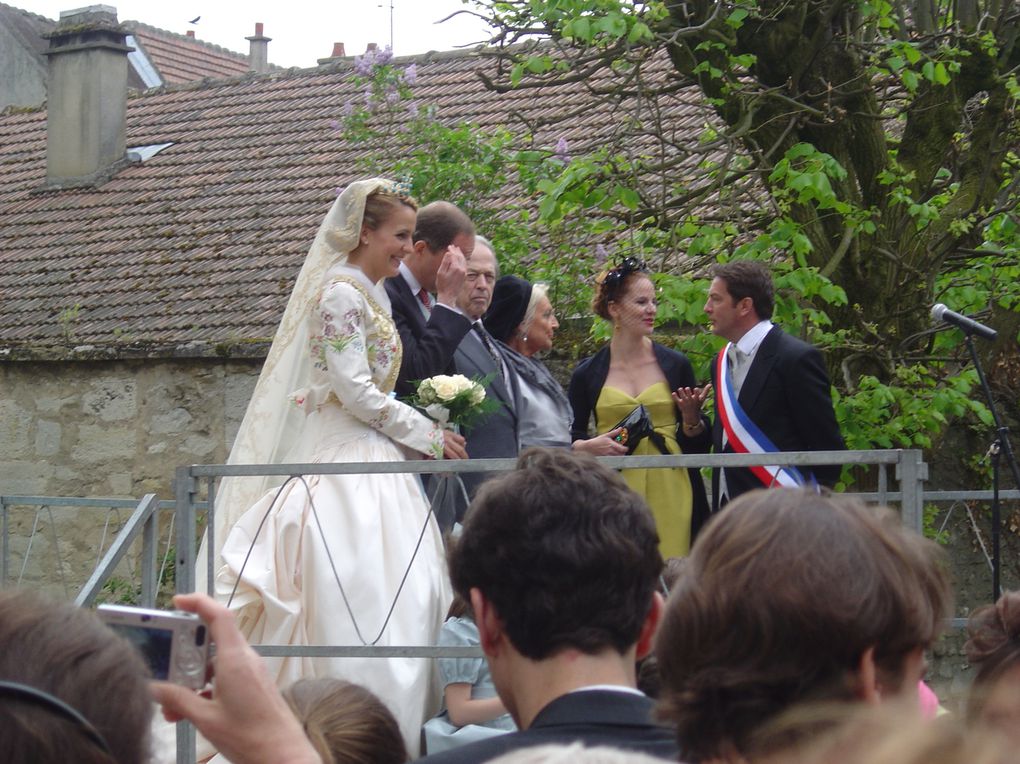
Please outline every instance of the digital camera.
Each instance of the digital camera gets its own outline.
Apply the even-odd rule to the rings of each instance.
[[[205,685],[209,652],[208,628],[198,615],[182,611],[165,611],[118,605],[100,605],[96,612],[104,622],[136,647],[149,667],[153,678],[170,682],[194,689],[200,689]]]

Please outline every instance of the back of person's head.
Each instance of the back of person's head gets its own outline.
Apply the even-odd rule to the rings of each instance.
[[[979,608],[970,615],[967,626],[969,637],[964,649],[969,663],[977,669],[967,702],[967,713],[972,722],[982,721],[1017,730],[1014,734],[1020,739],[1020,639],[1020,591],[1006,591],[997,602]]]
[[[804,722],[819,724],[821,732],[796,749],[787,751],[781,759],[784,764],[1006,764],[1015,760],[1013,751],[1001,735],[968,725],[958,716],[949,713],[934,720],[923,718],[911,703],[897,703],[890,706],[830,706],[807,710]]]
[[[570,647],[591,655],[609,647],[622,654],[638,641],[643,623],[648,614],[662,564],[654,521],[644,500],[631,490],[618,474],[603,467],[593,458],[561,449],[531,449],[522,453],[516,470],[486,482],[469,508],[461,535],[450,552],[451,579],[458,594],[469,600],[472,588],[478,588],[495,609],[515,650],[528,658],[538,661]]]
[[[420,208],[417,213],[415,229],[413,233],[413,242],[424,241],[427,249],[435,253],[443,253],[459,234],[464,234],[472,236],[476,233],[474,225],[468,216],[454,204],[444,201],[434,201]]]
[[[736,260],[723,264],[717,264],[711,268],[710,275],[725,282],[729,293],[735,303],[746,297],[750,297],[759,320],[771,319],[774,309],[774,287],[771,274],[766,264],[756,261]]]
[[[586,747],[580,743],[550,744],[527,747],[510,752],[490,760],[490,764],[660,764],[664,760],[643,753],[605,746]]]
[[[735,751],[744,756],[753,750],[754,734],[763,724],[800,702],[849,701],[859,696],[858,670],[870,649],[877,679],[887,696],[903,690],[906,658],[931,645],[949,608],[949,588],[940,548],[904,527],[897,515],[888,509],[867,506],[851,498],[790,489],[753,491],[738,498],[712,519],[694,546],[685,570],[670,595],[655,644],[662,680],[663,714],[677,725],[681,751],[700,759]]]
[[[398,724],[393,715],[377,696],[362,686],[335,678],[300,679],[283,691],[284,698],[303,726],[310,741],[326,764],[361,764],[368,761],[374,764],[402,764],[409,759]]]
[[[148,689],[148,671],[135,650],[103,624],[92,612],[67,604],[48,603],[29,591],[0,591],[0,753],[7,764],[63,764],[67,762],[141,764],[149,759],[149,728],[153,707]]]

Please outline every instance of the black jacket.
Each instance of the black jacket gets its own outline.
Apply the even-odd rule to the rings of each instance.
[[[572,374],[568,394],[573,413],[571,433],[572,440],[589,438],[588,423],[609,372],[610,352],[607,345],[592,356],[581,361]],[[653,342],[654,353],[671,391],[681,387],[696,387],[696,382],[691,364],[685,355]],[[690,467],[689,472],[693,497],[691,537],[692,542],[710,514],[703,481],[699,469]],[[702,415],[704,427],[698,435],[690,437],[685,434],[677,410],[677,441],[683,453],[707,453],[711,446],[711,424],[706,416]]]

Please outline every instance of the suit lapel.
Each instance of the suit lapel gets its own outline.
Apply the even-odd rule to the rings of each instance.
[[[760,344],[743,383],[738,397],[738,401],[743,409],[748,412],[752,409],[778,357],[777,352],[778,336],[777,332],[782,331],[775,325],[768,333]]]
[[[410,287],[403,275],[398,275],[390,279],[396,288],[397,294],[403,305],[403,311],[406,316],[413,316],[413,320],[419,331],[417,333],[419,336],[424,331],[427,322],[421,311],[420,304],[415,296],[411,291]]]
[[[473,330],[470,330],[461,343],[457,351],[465,361],[473,367],[475,371],[459,368],[457,369],[468,377],[493,375],[487,386],[491,392],[504,403],[509,412],[516,418],[516,409],[513,397],[507,389],[500,373],[488,351]]]

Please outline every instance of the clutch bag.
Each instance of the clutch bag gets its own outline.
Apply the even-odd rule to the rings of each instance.
[[[641,439],[650,435],[655,431],[648,411],[644,405],[639,404],[617,423],[610,430],[622,428],[621,432],[615,437],[616,441],[626,446],[628,455],[633,453]]]

